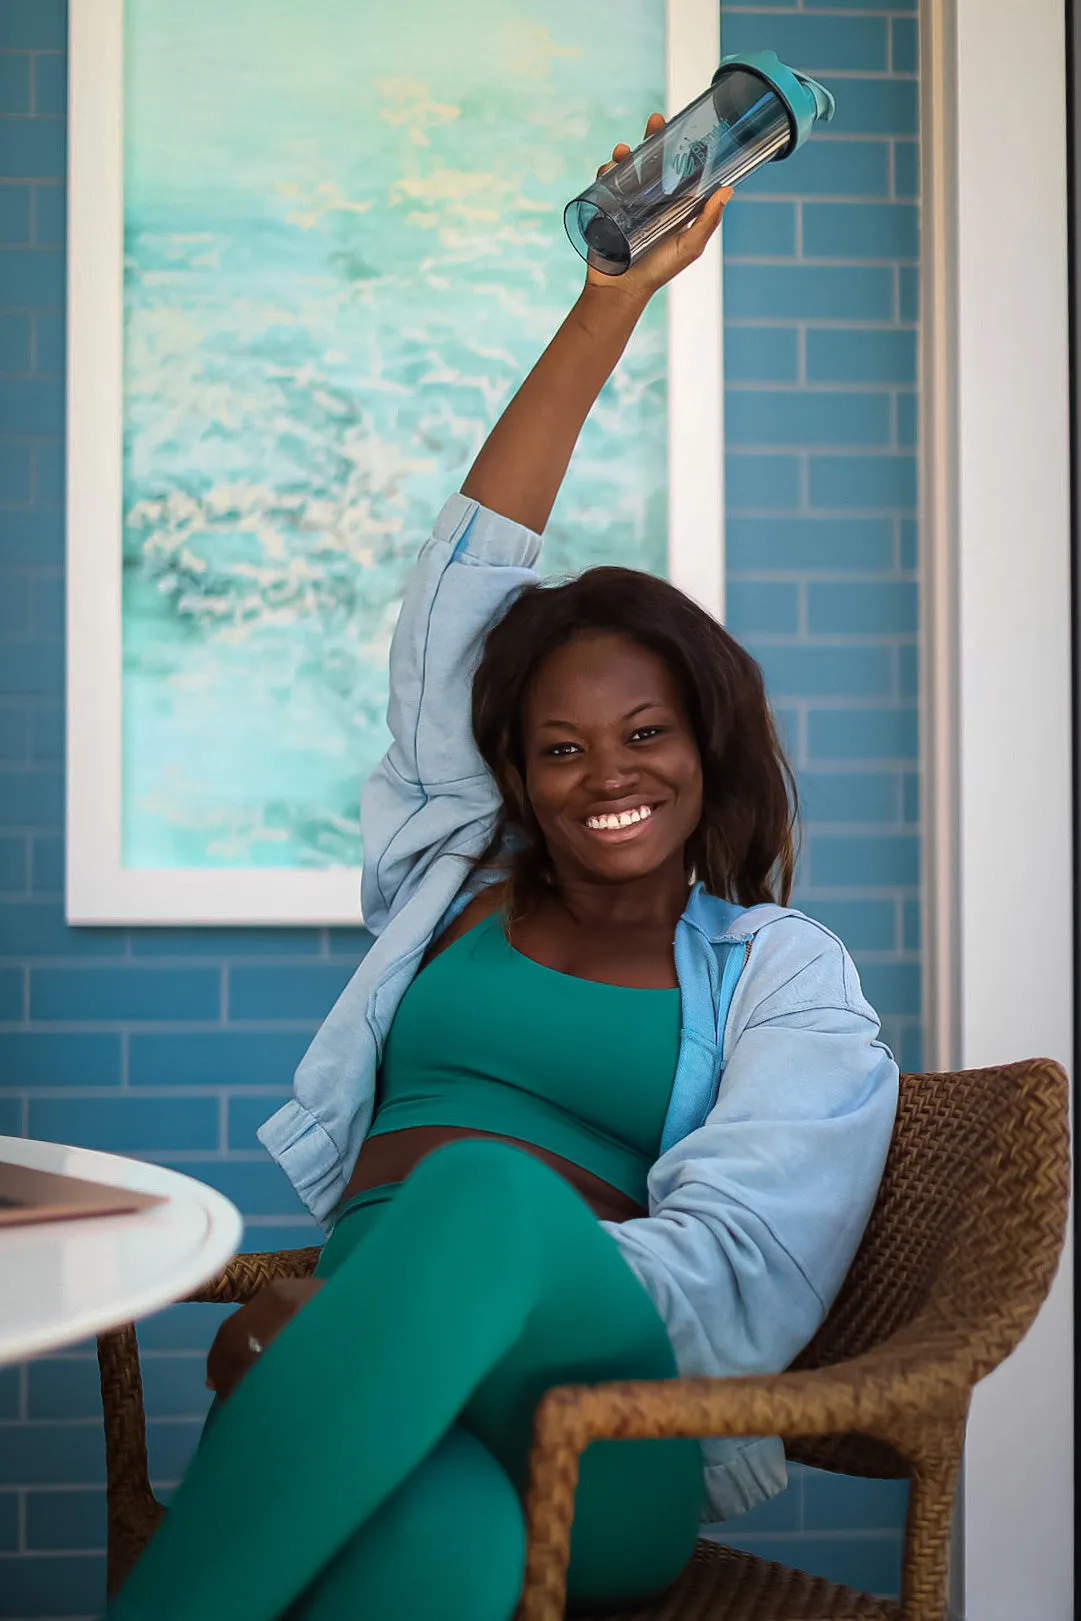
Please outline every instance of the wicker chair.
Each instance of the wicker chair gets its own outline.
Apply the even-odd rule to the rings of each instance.
[[[910,1480],[901,1606],[703,1541],[688,1568],[666,1598],[622,1621],[942,1621],[946,1605],[946,1558],[951,1515],[972,1386],[1012,1351],[1033,1320],[1053,1277],[1064,1233],[1068,1193],[1068,1087],[1063,1069],[1047,1059],[976,1071],[903,1076],[896,1129],[878,1201],[858,1256],[828,1319],[788,1372],[778,1376],[561,1387],[549,1392],[538,1408],[529,1492],[527,1569],[517,1621],[563,1621],[567,1554],[579,1455],[595,1439],[780,1433],[795,1460],[841,1473]],[[142,1392],[135,1329],[131,1325],[99,1338],[108,1481],[108,1580],[111,1591],[120,1584],[164,1512],[152,1494],[148,1477]],[[317,1249],[239,1256],[195,1300],[241,1304],[272,1279],[311,1273]]]

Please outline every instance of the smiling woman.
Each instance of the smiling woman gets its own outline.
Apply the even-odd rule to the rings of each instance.
[[[294,1096],[259,1135],[329,1233],[314,1279],[287,1298],[270,1288],[222,1327],[208,1366],[221,1404],[167,1518],[109,1613],[109,1621],[324,1621],[359,1612],[369,1621],[510,1621],[522,1585],[524,1488],[536,1402],[553,1384],[780,1371],[809,1340],[838,1292],[875,1198],[894,1119],[898,1072],[840,941],[785,905],[791,880],[793,796],[756,663],[717,623],[673,586],[623,568],[596,569],[563,586],[539,587],[532,566],[583,422],[653,294],[704,251],[726,198],[717,193],[696,221],[611,283],[591,269],[580,299],[501,418],[417,561],[391,647],[390,749],[363,791],[364,913],[377,939],[298,1069]],[[567,1582],[571,1611],[637,1606],[669,1586],[692,1553],[700,1516],[727,1518],[778,1492],[786,1482],[781,1442],[763,1439],[597,1443],[581,1459]]]
[[[747,904],[788,900],[792,879],[796,787],[780,746],[758,665],[724,628],[672,585],[632,570],[600,567],[564,585],[537,585],[524,591],[489,635],[473,686],[472,723],[478,747],[502,794],[502,808],[483,865],[511,836],[515,851],[510,869],[517,900],[551,885],[558,855],[571,868],[628,879],[667,864],[680,893],[694,873],[711,892]],[[614,816],[629,818],[621,829],[602,825]]]
[[[532,677],[522,705],[520,747],[522,778],[513,759],[489,762],[497,781],[524,782],[520,827],[536,834],[532,863],[551,881],[557,864],[570,879],[630,879],[664,870],[682,887],[687,843],[700,821],[702,809],[702,768],[698,744],[674,677],[661,657],[622,634],[586,631],[548,655]],[[487,755],[487,731],[481,719],[486,691],[495,696],[488,658],[475,679],[475,728],[482,751]]]

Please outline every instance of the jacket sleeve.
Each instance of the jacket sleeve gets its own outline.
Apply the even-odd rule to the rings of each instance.
[[[495,786],[476,748],[471,729],[471,686],[486,634],[524,585],[532,582],[541,539],[535,533],[458,494],[447,500],[410,576],[391,647],[388,722],[392,737],[391,747],[364,787],[361,800],[363,851],[362,906],[366,927],[378,934],[439,855],[453,850],[468,858],[480,852],[486,842],[497,805]]]
[[[681,1375],[731,1376],[782,1371],[805,1345],[827,1313],[855,1254],[875,1199],[891,1137],[897,1101],[898,1070],[891,1054],[878,1040],[879,1021],[861,993],[855,967],[837,938],[809,919],[788,913],[757,934],[731,1006],[724,1042],[725,1065],[717,1102],[703,1125],[664,1153],[649,1175],[650,1215],[608,1228],[666,1324]]]

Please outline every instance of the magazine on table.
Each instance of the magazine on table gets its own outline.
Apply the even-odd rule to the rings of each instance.
[[[63,1174],[0,1161],[0,1227],[113,1215],[134,1213],[164,1202],[161,1196]]]

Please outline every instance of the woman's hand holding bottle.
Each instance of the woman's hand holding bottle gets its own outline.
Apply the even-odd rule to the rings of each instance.
[[[680,232],[663,240],[621,276],[609,276],[591,267],[587,269],[586,286],[607,293],[614,293],[639,302],[642,308],[653,294],[699,258],[719,226],[725,206],[733,194],[731,187],[722,187],[706,201],[697,217]],[[598,179],[631,153],[627,143],[619,143],[613,148],[612,159],[597,171]],[[665,120],[660,112],[649,115],[644,136],[651,136],[665,127]]]
[[[539,533],[544,530],[584,420],[620,357],[651,295],[699,257],[717,228],[731,190],[723,187],[707,201],[698,217],[681,232],[661,242],[624,274],[614,278],[589,270],[584,289],[556,334],[489,434],[462,487],[462,493],[486,507]],[[655,112],[647,122],[647,135],[663,127],[663,116]],[[615,162],[630,149],[621,144],[615,148]]]

